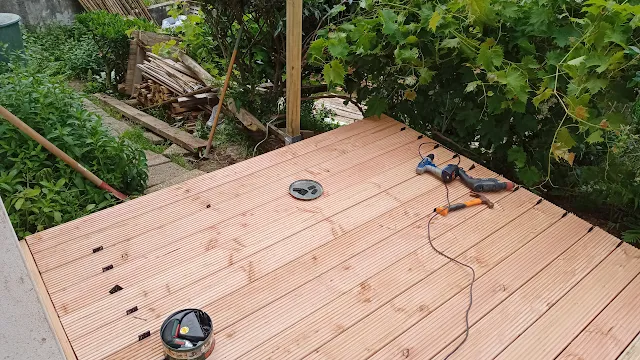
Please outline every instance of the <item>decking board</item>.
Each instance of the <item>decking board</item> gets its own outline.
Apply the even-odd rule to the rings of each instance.
[[[364,161],[340,172],[334,171],[318,171],[317,175],[313,175],[306,170],[298,174],[267,185],[264,190],[267,196],[260,197],[249,195],[247,201],[240,204],[234,199],[212,206],[213,210],[208,219],[203,219],[204,224],[208,223],[209,228],[251,210],[254,203],[263,204],[270,199],[274,201],[281,196],[281,191],[296,179],[309,178],[320,181],[328,191],[336,192],[350,185],[355,181],[362,181],[375,177],[380,172],[388,171],[397,165],[393,160],[409,162],[416,162],[417,155],[413,153],[413,159],[408,149],[416,146],[413,142],[396,149],[391,150],[384,154],[375,156],[371,159],[365,155],[354,158]],[[99,291],[113,286],[113,279],[118,279],[120,286],[127,289],[132,285],[171,268],[171,261],[172,255],[167,253],[178,250],[183,244],[178,241],[154,251],[144,247],[143,251],[148,251],[144,257],[132,263],[125,263],[118,267],[112,272],[103,273],[98,271],[93,277],[72,285],[66,285],[63,291],[55,291],[52,296],[59,304],[63,315],[73,312],[105,296],[104,291],[101,296]],[[337,163],[351,165],[349,158],[345,159],[346,155],[335,159]],[[449,157],[447,151],[443,149],[439,152],[444,158]],[[110,261],[103,259],[102,264]],[[114,260],[118,265],[117,256]],[[189,263],[189,267],[196,266]],[[273,185],[280,186],[274,189]],[[96,290],[87,292],[87,289]]]
[[[640,307],[637,303],[640,298],[640,276],[637,276],[610,305],[601,312],[598,316],[562,353],[557,359],[562,360],[582,359],[587,360],[601,360],[616,359],[629,345],[634,340],[637,329],[637,325],[640,321]]]
[[[394,125],[394,121],[384,115],[380,120],[361,121],[345,127],[315,136],[309,139],[263,155],[230,166],[149,195],[135,199],[111,208],[66,223],[64,227],[54,227],[27,237],[32,253],[36,253],[59,244],[72,241],[76,239],[112,226],[117,226],[126,220],[173,203],[184,198],[235,180],[257,171],[262,170],[303,155],[359,135],[363,132],[373,130],[382,126],[389,126]]]
[[[163,359],[157,330],[166,315],[180,308],[198,307],[210,313],[214,321],[217,343],[212,359],[440,359],[463,339],[469,272],[434,253],[427,243],[425,227],[434,207],[445,204],[445,185],[430,175],[415,175],[419,143],[432,141],[385,116],[364,120],[28,237],[24,248],[35,260],[32,275],[42,284],[40,297],[51,300],[47,310],[70,359]],[[436,247],[473,266],[477,272],[469,340],[451,359],[533,358],[559,359],[614,359],[624,353],[633,354],[632,341],[640,331],[640,312],[634,304],[640,292],[640,252],[611,236],[525,190],[487,195],[497,204],[493,210],[479,206],[434,219],[431,233]],[[316,179],[325,186],[326,195],[312,202],[299,202],[287,195],[288,184],[300,178]],[[442,147],[432,150],[439,164],[458,163],[468,170],[473,163],[467,158],[452,158],[453,153]],[[448,186],[452,202],[468,200],[468,190],[458,180]],[[479,165],[469,173],[476,177],[498,176]],[[180,254],[180,271],[174,271],[175,254]],[[138,336],[147,330],[152,336],[138,342]],[[133,305],[139,309],[131,315],[125,314]],[[124,289],[109,295],[115,284]],[[112,270],[102,272],[105,265],[114,265]]]

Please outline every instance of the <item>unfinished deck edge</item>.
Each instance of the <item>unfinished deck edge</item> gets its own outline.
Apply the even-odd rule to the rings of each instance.
[[[55,336],[58,341],[67,360],[77,360],[74,350],[67,336],[57,312],[50,297],[27,242],[23,240],[19,242],[20,249],[29,275],[34,284],[34,289],[43,307],[44,313],[52,329]]]

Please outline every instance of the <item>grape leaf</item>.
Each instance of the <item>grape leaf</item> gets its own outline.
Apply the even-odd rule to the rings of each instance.
[[[540,92],[537,96],[533,98],[533,104],[537,107],[538,107],[540,103],[550,98],[553,93],[553,90],[549,88],[545,88],[542,92]]]
[[[481,45],[481,47],[478,56],[478,63],[482,65],[486,71],[494,71],[496,67],[501,65],[504,57],[503,51],[500,46],[494,46],[492,47],[488,44],[490,39]]]
[[[541,180],[541,175],[538,169],[532,166],[528,166],[518,170],[518,175],[525,185],[529,186],[533,186]]]
[[[311,44],[308,51],[308,55],[310,56],[310,60],[313,61],[315,59],[323,60],[324,56],[324,51],[326,44],[326,40],[323,38],[319,38]]]
[[[382,21],[383,25],[383,33],[387,35],[391,35],[395,33],[398,29],[398,23],[397,25],[398,16],[391,10],[386,9],[380,11],[380,17]]]
[[[586,142],[588,142],[589,144],[600,143],[598,142],[603,142],[604,140],[602,137],[603,132],[600,130],[596,130],[596,131],[592,133],[586,138]]]
[[[460,40],[457,38],[452,38],[450,39],[446,39],[441,42],[441,46],[445,48],[458,48],[460,45]]]
[[[334,57],[340,59],[344,58],[348,55],[349,47],[344,37],[337,37],[335,38],[331,39],[327,42],[329,53]]]
[[[410,44],[414,44],[419,42],[419,40],[416,36],[412,35],[405,39],[405,43]]]
[[[561,47],[564,47],[574,42],[581,37],[581,34],[574,26],[568,25],[557,29],[553,32],[553,36],[557,45]]]
[[[426,85],[430,83],[435,73],[435,72],[430,70],[426,68],[421,68],[419,71],[420,75],[419,80],[419,84],[422,85]]]
[[[405,64],[410,64],[414,62],[418,59],[419,54],[417,48],[410,48],[410,49],[398,47],[395,51],[394,53],[396,61],[396,63],[400,64],[407,63]]]
[[[334,16],[343,11],[346,10],[346,6],[345,6],[341,4],[339,5],[337,5],[332,8],[327,15],[329,17]]]
[[[438,24],[442,17],[440,13],[437,11],[435,11],[432,16],[429,22],[429,29],[431,29],[434,33],[436,30],[436,28]]]
[[[562,127],[558,132],[556,138],[556,142],[561,144],[568,149],[569,149],[576,145],[576,144],[575,140],[574,140],[566,127]]]
[[[481,85],[481,82],[479,81],[475,81],[468,83],[464,91],[466,93],[475,91],[475,90],[480,83]]]
[[[344,85],[344,77],[346,73],[343,65],[337,60],[334,60],[330,63],[325,65],[323,73],[325,81],[330,84],[340,85]]]
[[[513,148],[509,149],[507,153],[509,162],[513,162],[518,168],[523,168],[525,165],[527,156],[522,147],[511,147]]]
[[[378,116],[382,114],[387,110],[388,106],[386,99],[376,95],[369,98],[366,104],[367,108],[365,112],[365,116]]]

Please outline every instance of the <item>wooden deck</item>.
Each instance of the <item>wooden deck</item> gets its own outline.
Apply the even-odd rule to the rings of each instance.
[[[468,300],[469,271],[435,254],[427,243],[426,226],[433,209],[445,203],[445,186],[431,175],[416,176],[419,143],[430,140],[388,117],[376,120],[367,119],[28,237],[22,245],[44,299],[50,299],[48,311],[70,359],[163,359],[158,330],[164,318],[179,308],[200,307],[212,316],[216,331],[216,347],[211,359],[442,359],[464,336],[464,313]],[[496,208],[475,207],[433,220],[431,230],[435,245],[448,254],[473,266],[476,272],[470,338],[452,359],[637,359],[639,345],[631,345],[640,331],[640,251],[526,190],[489,194]],[[326,192],[319,200],[299,202],[288,195],[288,184],[303,177],[321,181]],[[468,190],[458,180],[449,186],[451,201],[468,199]],[[441,147],[433,150],[439,164],[454,161],[453,154]],[[497,176],[479,165],[470,173],[476,177]],[[461,167],[470,168],[472,161],[462,158]],[[139,336],[149,331],[151,336],[139,341]]]

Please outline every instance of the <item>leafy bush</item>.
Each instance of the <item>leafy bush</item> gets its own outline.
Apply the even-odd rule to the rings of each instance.
[[[640,82],[639,47],[640,6],[637,2],[544,0],[517,2],[509,0],[462,0],[438,2],[406,0],[364,0],[355,5],[357,13],[350,22],[328,26],[311,45],[308,59],[323,68],[324,79],[329,83],[342,86],[350,93],[356,92],[360,101],[367,101],[369,114],[389,113],[418,129],[429,131],[441,141],[452,140],[497,171],[518,179],[525,184],[573,198],[594,210],[609,215],[609,220],[617,222],[633,213],[640,203],[640,167],[638,161],[638,124],[632,124],[630,110],[637,94],[632,88]]]
[[[89,31],[99,48],[105,66],[106,76],[105,81],[107,88],[112,88],[112,82],[111,74],[114,73],[116,83],[120,83],[124,81],[127,69],[129,49],[130,45],[128,33],[133,30],[139,30],[154,31],[157,26],[146,20],[125,18],[119,15],[100,10],[76,15],[76,21]]]
[[[126,193],[141,193],[145,188],[148,176],[146,158],[143,152],[133,147],[123,139],[117,140],[102,126],[99,118],[83,109],[80,97],[71,89],[66,86],[61,78],[54,78],[38,73],[39,69],[11,66],[0,69],[0,103],[42,135],[110,185]],[[19,236],[23,237],[34,232],[74,219],[114,204],[116,199],[106,192],[98,188],[5,120],[0,117],[0,195],[4,200],[12,222]]]
[[[82,26],[75,24],[71,26],[58,24],[53,24],[44,26],[25,29],[23,37],[29,61],[40,67],[41,72],[57,75],[62,75],[72,78],[87,80],[100,73],[104,68],[104,63],[99,54],[100,50],[93,39]]]

